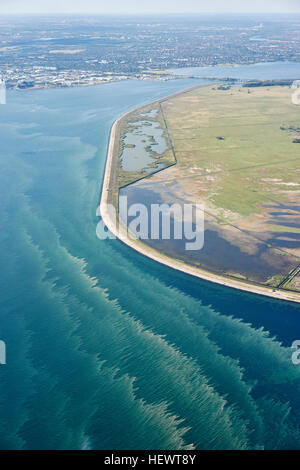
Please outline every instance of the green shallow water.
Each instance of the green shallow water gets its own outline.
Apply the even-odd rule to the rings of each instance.
[[[110,126],[117,117],[129,109],[196,83],[187,79],[163,83],[123,82],[88,88],[8,93],[8,105],[0,107],[1,164],[0,181],[1,232],[0,257],[1,261],[0,338],[7,344],[7,364],[0,367],[0,448],[8,449],[194,449],[300,448],[300,369],[291,363],[291,341],[300,338],[298,306],[242,293],[190,278],[143,258],[116,240],[99,241],[96,236],[97,219],[95,215],[100,192]]]

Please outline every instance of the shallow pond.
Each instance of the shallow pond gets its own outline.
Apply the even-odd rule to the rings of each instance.
[[[157,162],[153,154],[162,155],[168,148],[161,126],[158,122],[148,120],[136,121],[138,122],[129,123],[132,130],[126,133],[124,140],[124,149],[121,156],[122,168],[125,171],[138,171],[143,170],[146,172],[150,172],[154,170],[150,165]],[[162,164],[157,163],[155,167],[157,169],[162,168]]]

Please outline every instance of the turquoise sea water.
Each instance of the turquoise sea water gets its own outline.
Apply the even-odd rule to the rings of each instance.
[[[99,241],[96,236],[96,210],[100,192],[110,126],[119,115],[136,106],[195,84],[195,80],[177,80],[168,82],[121,82],[87,88],[48,90],[8,93],[8,105],[0,107],[0,185],[1,229],[0,337],[7,345],[7,365],[0,365],[0,447],[6,449],[193,449],[300,448],[300,368],[291,363],[291,341],[300,338],[299,306],[231,290],[177,273],[137,254],[117,240]]]

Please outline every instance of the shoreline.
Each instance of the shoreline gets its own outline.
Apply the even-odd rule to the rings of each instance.
[[[100,197],[99,212],[104,223],[109,231],[122,242],[137,252],[161,264],[169,267],[175,270],[194,277],[227,287],[254,294],[291,302],[300,303],[300,296],[297,292],[289,291],[258,285],[253,285],[249,283],[233,279],[220,275],[189,265],[184,262],[168,256],[148,246],[139,240],[133,239],[129,235],[127,227],[123,223],[118,216],[117,227],[111,217],[107,206],[111,204],[110,199],[112,193],[111,182],[113,175],[112,171],[114,162],[116,139],[121,121],[127,116],[133,112],[142,108],[146,105],[142,105],[125,113],[116,120],[111,127],[105,167]],[[163,101],[172,97],[189,91],[197,87],[190,87],[190,88],[174,93],[163,98],[158,99],[152,102],[153,104]]]

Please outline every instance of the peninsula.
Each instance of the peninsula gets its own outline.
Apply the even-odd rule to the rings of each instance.
[[[130,111],[118,119],[113,125],[111,130],[100,204],[100,214],[107,228],[123,242],[141,254],[181,272],[225,286],[257,294],[300,303],[299,199],[300,195],[299,138],[300,130],[297,124],[299,117],[299,107],[292,104],[290,86],[246,86],[216,85],[191,88]],[[119,217],[117,227],[110,215],[109,206],[113,205],[118,215],[119,194],[127,195],[129,200],[147,204],[147,195],[170,204],[177,202],[202,202],[205,208],[205,246],[197,253],[186,253],[179,244],[168,243],[164,240],[135,240],[129,235],[127,227]]]

